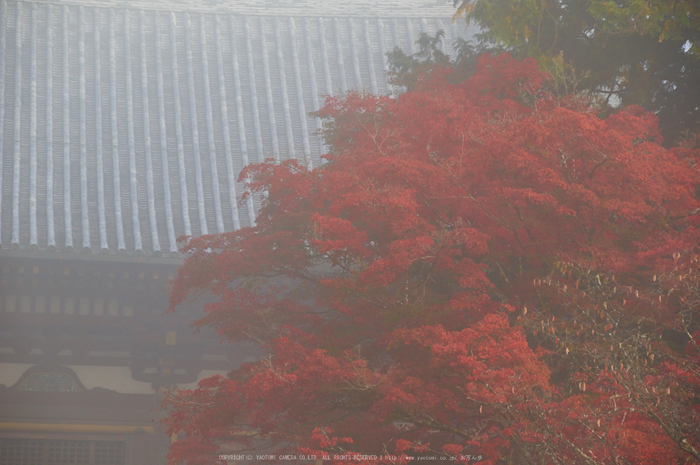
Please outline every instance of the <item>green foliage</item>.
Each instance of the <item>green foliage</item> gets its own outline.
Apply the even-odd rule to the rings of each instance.
[[[456,57],[452,60],[442,49],[445,39],[444,30],[437,30],[435,37],[422,32],[416,43],[418,51],[411,55],[407,55],[399,46],[387,54],[390,84],[404,90],[414,90],[420,77],[424,78],[436,70],[443,69],[450,69],[449,82],[456,83],[466,80],[475,73],[479,55],[486,53],[493,54],[498,54],[504,51],[502,47],[484,42],[474,45],[471,41],[460,37],[451,45]]]
[[[477,23],[485,31],[480,37],[482,41],[501,44],[511,50],[516,56],[537,58],[545,65],[548,59],[559,56],[576,69],[587,74],[581,85],[606,97],[606,101],[611,107],[639,105],[657,114],[667,143],[674,143],[684,131],[697,132],[700,127],[700,9],[700,3],[694,0],[663,0],[651,2],[643,0],[456,0],[457,15]]]
[[[419,51],[412,55],[407,55],[399,46],[395,47],[393,51],[387,53],[390,71],[390,81],[392,85],[411,89],[415,88],[418,75],[440,65],[445,65],[450,64],[450,58],[441,49],[443,43],[445,39],[444,30],[439,30],[434,37],[422,32],[417,41]]]

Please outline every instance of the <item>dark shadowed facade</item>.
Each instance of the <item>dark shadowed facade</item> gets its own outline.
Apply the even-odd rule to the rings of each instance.
[[[320,122],[308,114],[321,108],[324,97],[353,90],[388,94],[385,53],[398,46],[411,53],[420,32],[446,31],[445,50],[450,53],[452,40],[467,33],[463,25],[451,25],[451,2],[427,0],[346,2],[308,1],[152,2],[0,1],[0,464],[59,464],[151,465],[163,462],[167,441],[158,422],[158,387],[186,386],[214,373],[223,373],[256,356],[254,347],[221,345],[210,335],[194,334],[188,325],[201,311],[196,305],[166,316],[167,286],[181,264],[176,238],[225,232],[252,225],[259,205],[254,198],[241,203],[244,183],[237,181],[243,166],[268,159],[296,159],[311,168],[320,164],[324,148],[318,133]]]

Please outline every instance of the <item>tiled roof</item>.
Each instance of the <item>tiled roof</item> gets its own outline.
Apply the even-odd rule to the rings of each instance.
[[[420,32],[446,31],[446,45],[465,32],[463,25],[451,25],[449,16],[416,17],[416,11],[388,10],[376,6],[393,2],[344,2],[356,14],[320,15],[297,10],[298,14],[285,16],[296,3],[284,0],[276,10],[277,1],[237,1],[232,12],[213,8],[225,3],[204,2],[216,11],[185,9],[194,2],[133,2],[127,9],[124,2],[19,2],[0,0],[0,249],[147,255],[176,254],[178,236],[217,233],[251,225],[257,208],[255,202],[240,203],[243,185],[236,180],[244,165],[271,157],[281,160],[297,157],[310,167],[318,165],[323,148],[317,133],[320,122],[307,115],[321,106],[323,96],[355,89],[387,93],[385,53],[398,45],[410,53]],[[395,4],[426,4],[445,9],[445,3],[411,0]],[[307,0],[306,5],[334,3]],[[357,5],[367,5],[366,14]]]

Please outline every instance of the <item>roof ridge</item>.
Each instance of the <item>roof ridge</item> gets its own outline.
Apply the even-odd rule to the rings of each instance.
[[[255,16],[286,17],[290,16],[307,17],[321,17],[390,18],[394,17],[427,18],[449,18],[455,13],[451,0],[364,0],[356,1],[349,5],[330,2],[323,0],[236,0],[234,4],[227,0],[26,0],[5,0],[9,3],[35,3],[61,5],[153,11],[184,11],[250,15]]]

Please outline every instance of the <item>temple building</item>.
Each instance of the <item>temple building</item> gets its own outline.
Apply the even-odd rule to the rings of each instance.
[[[225,372],[259,356],[255,347],[220,344],[212,334],[194,332],[188,323],[201,315],[201,303],[167,314],[167,288],[183,259],[178,252],[178,237],[221,233],[253,225],[260,200],[240,201],[245,186],[238,176],[245,165],[266,160],[296,159],[310,168],[320,165],[325,148],[319,135],[320,121],[309,114],[321,108],[325,97],[353,90],[384,94],[393,92],[387,80],[386,53],[397,46],[412,54],[419,34],[445,30],[444,50],[451,54],[454,38],[470,34],[463,24],[451,24],[452,0],[370,0],[343,2],[312,0],[24,1],[0,0],[0,465],[152,465],[164,463],[169,441],[159,423],[160,387],[192,387],[203,377]]]

